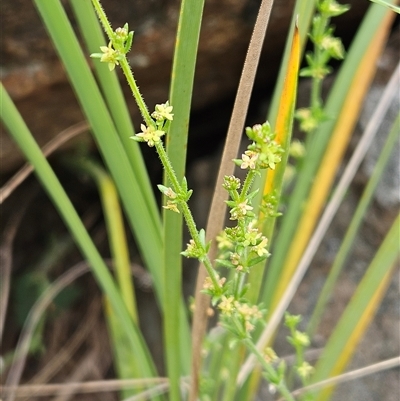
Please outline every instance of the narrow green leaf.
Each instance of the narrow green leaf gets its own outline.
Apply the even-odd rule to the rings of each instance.
[[[166,150],[177,176],[179,182],[183,181],[186,186],[184,178],[189,121],[193,88],[194,75],[204,0],[192,1],[182,0],[176,38],[174,58],[171,77],[170,96],[169,102],[174,108],[174,117],[166,138]],[[163,215],[164,223],[164,260],[163,273],[165,317],[164,322],[164,341],[168,374],[170,379],[170,400],[180,400],[179,380],[182,374],[188,374],[190,363],[190,340],[187,322],[187,317],[182,306],[182,257],[180,253],[182,249],[182,215],[165,210]],[[165,176],[164,183],[168,187],[168,181]]]
[[[26,125],[2,84],[0,82],[0,97],[2,101],[1,117],[10,134],[17,143],[22,152],[35,169],[35,173],[58,210],[66,225],[69,229],[82,253],[90,265],[97,280],[104,293],[108,296],[126,331],[130,344],[136,355],[135,361],[141,369],[142,377],[150,377],[155,375],[156,371],[146,345],[138,329],[135,325],[124,304],[108,269],[97,250],[78,215],[64,190]]]
[[[160,226],[155,223],[137,180],[133,173],[127,156],[119,138],[112,120],[73,31],[59,0],[48,1],[40,0],[34,0],[65,67],[83,110],[93,130],[95,137],[108,168],[114,179],[130,223],[147,266],[152,274],[157,294],[161,294],[161,259],[162,247],[160,233]]]
[[[371,263],[351,300],[336,326],[325,347],[315,368],[315,374],[312,379],[314,383],[336,375],[343,371],[353,354],[355,349],[378,307],[386,289],[389,283],[389,279],[396,265],[396,260],[400,257],[399,240],[400,215],[399,214],[392,226]],[[332,387],[318,393],[317,400],[325,400],[329,398],[332,388]]]

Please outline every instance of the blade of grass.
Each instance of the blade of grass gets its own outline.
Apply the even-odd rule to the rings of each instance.
[[[224,175],[231,175],[235,169],[232,161],[237,155],[253,86],[260,55],[274,0],[263,0],[261,3],[247,53],[236,97],[221,161],[209,214],[206,229],[206,241],[214,240],[223,228],[226,210],[225,200],[229,197],[222,186]],[[209,304],[209,297],[201,293],[204,281],[207,275],[204,266],[200,265],[195,290],[195,309],[193,318],[192,339],[192,385],[189,401],[196,401],[199,383],[199,374],[201,366],[201,356],[202,344],[208,320],[207,311]],[[216,259],[217,247],[215,241],[213,241],[210,250],[210,260]]]
[[[400,254],[399,245],[399,234],[400,214],[399,214],[385,238],[351,300],[336,326],[334,331],[330,337],[315,368],[315,374],[312,378],[312,382],[316,382],[341,373],[349,362],[363,334],[370,323],[384,295]],[[317,400],[328,400],[334,387],[330,387],[317,393]]]
[[[300,172],[281,223],[280,229],[274,242],[278,244],[273,251],[268,267],[266,280],[262,292],[262,300],[268,308],[272,299],[278,278],[292,240],[296,227],[301,215],[303,206],[311,184],[317,170],[331,134],[336,124],[335,116],[339,115],[351,83],[358,69],[358,65],[378,29],[387,14],[386,10],[374,4],[369,9],[355,37],[330,93],[324,111],[331,119],[321,124],[315,135],[315,140],[307,155],[307,161]]]
[[[116,280],[120,290],[121,296],[124,301],[125,305],[133,320],[137,324],[139,323],[134,289],[132,279],[128,246],[124,226],[122,212],[115,186],[111,178],[101,166],[88,159],[79,158],[68,162],[72,167],[88,174],[94,179],[98,188],[105,218],[106,225],[111,254],[116,274]]]
[[[369,0],[385,7],[387,7],[393,11],[400,14],[400,7],[392,4],[388,1],[384,0]]]
[[[142,254],[147,266],[152,273],[154,284],[157,294],[161,295],[161,252],[162,248],[159,225],[155,226],[154,222],[138,182],[132,171],[126,154],[107,109],[68,20],[64,10],[59,1],[53,1],[35,0],[35,3],[62,60],[84,112],[90,124],[107,166],[115,181],[129,221]]]
[[[362,102],[371,83],[376,69],[378,59],[386,42],[394,15],[387,12],[387,16],[382,22],[361,60],[360,60],[342,107],[339,114],[324,155],[313,183],[299,223],[283,265],[280,269],[280,276],[271,305],[271,311],[276,306],[292,276],[302,254],[310,238],[327,198],[350,138],[355,126],[362,106]]]
[[[27,159],[31,162],[35,169],[35,173],[52,200],[69,230],[74,237],[79,248],[91,266],[93,273],[104,293],[108,296],[126,331],[132,348],[136,355],[135,362],[140,366],[143,377],[150,377],[155,375],[155,369],[149,352],[137,328],[134,324],[124,304],[108,269],[97,250],[64,190],[26,125],[2,84],[0,82],[0,91],[2,120],[12,136]]]
[[[293,37],[296,24],[298,25],[301,54],[303,54],[308,37],[309,27],[313,17],[316,5],[316,1],[302,0],[296,0],[289,31],[282,60],[271,103],[268,114],[268,120],[272,126],[275,126],[281,96],[285,78],[287,74],[288,61],[290,56],[291,48],[291,38]],[[264,176],[262,180],[266,179]]]
[[[174,109],[174,117],[166,138],[166,149],[179,181],[183,180],[185,169],[189,122],[197,51],[204,4],[204,0],[199,0],[195,2],[182,0],[176,38],[170,89],[169,100]],[[170,400],[180,400],[180,375],[189,373],[190,367],[190,337],[187,322],[187,317],[183,311],[181,302],[182,298],[182,257],[180,253],[182,249],[182,216],[164,209],[163,217],[164,225],[163,283],[164,287],[164,347],[166,356],[167,370],[170,381]],[[168,181],[165,174],[164,185],[168,187]]]
[[[292,45],[290,55],[288,60],[287,75],[285,79],[278,110],[276,125],[274,130],[276,134],[275,140],[282,148],[284,152],[282,156],[281,162],[277,164],[275,170],[269,170],[267,174],[263,189],[263,195],[268,196],[270,195],[275,197],[277,201],[273,212],[277,212],[279,201],[281,194],[283,182],[283,178],[287,163],[292,132],[297,92],[297,88],[300,59],[300,51],[301,53],[299,31],[297,27],[293,31]],[[260,289],[262,285],[262,278],[264,271],[264,266],[254,266],[251,271],[249,281],[251,283],[250,292],[253,293],[253,299],[256,301],[259,295]],[[276,219],[276,217],[266,217],[260,216],[259,219],[264,222],[263,229],[263,233],[270,241],[273,235]]]
[[[130,315],[137,326],[139,323],[136,302],[130,269],[130,262],[129,255],[121,210],[115,185],[110,177],[101,167],[91,160],[81,158],[70,161],[69,163],[73,168],[90,175],[95,181],[99,191],[102,202],[111,254],[115,270],[117,283],[121,296]],[[118,317],[107,296],[103,296],[104,307],[107,324],[110,334],[111,343],[113,350],[115,369],[120,379],[127,379],[139,376],[138,366],[133,363],[135,356],[130,346],[128,338]],[[130,390],[124,390],[120,392],[123,399],[137,394],[137,391]]]
[[[325,283],[311,317],[308,326],[307,331],[310,337],[313,335],[332,292],[338,277],[344,266],[345,262],[354,243],[355,238],[365,215],[368,207],[373,199],[373,195],[398,138],[398,134],[400,125],[400,116],[399,114],[388,137],[377,162],[372,175],[362,195],[359,203],[355,212],[334,262],[330,270],[329,275]]]

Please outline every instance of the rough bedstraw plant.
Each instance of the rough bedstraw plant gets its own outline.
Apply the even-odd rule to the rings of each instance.
[[[235,270],[234,275],[228,280],[219,276],[207,254],[211,243],[206,243],[204,230],[198,230],[188,204],[192,191],[188,189],[186,178],[179,182],[163,145],[162,137],[168,134],[168,130],[173,117],[173,106],[168,102],[156,105],[154,112],[150,114],[143,98],[139,91],[126,57],[132,43],[133,33],[128,31],[128,24],[113,31],[98,0],[92,0],[101,22],[110,40],[108,46],[101,46],[102,53],[95,53],[90,56],[107,63],[111,72],[118,64],[122,68],[146,124],[141,124],[141,132],[131,137],[135,141],[146,142],[149,147],[154,147],[160,159],[171,186],[157,185],[167,201],[163,208],[183,215],[191,237],[186,250],[180,253],[184,256],[198,259],[206,267],[208,275],[202,291],[211,296],[212,304],[219,309],[221,324],[239,341],[243,341],[249,350],[254,353],[264,369],[267,380],[288,400],[293,399],[285,383],[285,367],[283,363],[276,369],[269,363],[268,358],[257,350],[252,339],[251,334],[257,324],[262,322],[263,312],[259,306],[251,304],[245,297],[248,288],[246,277],[252,267],[266,259],[270,255],[267,249],[268,240],[258,229],[259,224],[253,211],[252,200],[260,190],[251,190],[253,181],[261,170],[269,169],[274,170],[277,163],[281,162],[282,147],[274,141],[275,134],[268,123],[246,128],[246,134],[252,142],[240,159],[233,160],[241,169],[248,170],[243,184],[234,175],[225,177],[223,187],[229,194],[230,200],[226,202],[230,210],[230,219],[237,222],[235,227],[226,228],[223,233],[225,245],[229,247],[229,260],[217,258],[216,263]]]
[[[155,106],[155,111],[151,115],[139,91],[126,57],[132,43],[133,33],[128,31],[128,25],[112,31],[98,0],[92,0],[100,19],[110,40],[109,45],[100,47],[103,52],[91,55],[108,64],[110,71],[120,64],[126,77],[144,120],[141,126],[141,132],[131,137],[135,141],[146,142],[149,147],[155,147],[171,186],[157,185],[167,200],[164,208],[176,213],[182,213],[191,237],[190,241],[182,255],[198,259],[206,268],[208,275],[203,286],[203,292],[211,296],[212,304],[220,311],[220,324],[233,335],[234,341],[242,342],[256,357],[263,368],[265,377],[270,384],[270,392],[278,391],[286,400],[294,400],[286,383],[286,367],[269,346],[263,352],[259,352],[251,335],[257,325],[263,325],[265,311],[262,306],[251,303],[245,296],[248,289],[247,277],[252,267],[265,261],[270,255],[268,249],[268,238],[262,234],[258,227],[262,227],[265,217],[278,217],[275,207],[269,207],[275,200],[265,195],[259,207],[260,215],[254,212],[253,201],[260,189],[252,189],[252,185],[256,177],[261,175],[261,171],[268,169],[273,170],[280,161],[284,150],[275,140],[275,134],[268,123],[246,128],[246,134],[252,142],[240,159],[234,159],[235,164],[248,172],[243,182],[233,175],[225,176],[223,186],[229,195],[228,205],[231,220],[236,222],[236,226],[226,228],[218,239],[222,255],[213,264],[208,256],[210,242],[206,243],[206,236],[204,230],[198,230],[188,204],[193,191],[188,189],[186,178],[179,182],[164,147],[162,138],[168,134],[170,125],[173,119],[173,106],[167,102]],[[340,40],[333,36],[333,29],[330,25],[330,19],[345,12],[350,8],[329,0],[316,3],[319,12],[313,19],[310,38],[314,45],[314,52],[306,54],[307,66],[299,75],[312,78],[311,107],[298,110],[297,115],[302,130],[309,134],[305,150],[310,146],[311,135],[322,122],[331,117],[325,115],[321,97],[322,81],[331,70],[328,64],[331,58],[340,59],[344,58],[344,50]],[[296,354],[295,369],[304,386],[308,384],[314,368],[304,359],[304,349],[310,345],[309,337],[296,329],[301,317],[286,313],[285,324],[291,332],[288,340],[294,347]],[[221,278],[215,266],[226,267],[234,273]],[[303,154],[303,149],[292,149],[292,155]]]
[[[220,181],[229,198],[226,202],[232,224],[217,237],[219,250],[218,257],[211,256],[214,244],[208,240],[210,232],[197,228],[188,204],[192,191],[164,144],[174,142],[178,127],[187,126],[187,120],[176,126],[184,106],[189,111],[190,98],[178,97],[170,94],[169,101],[159,104],[150,113],[140,93],[127,58],[134,37],[127,24],[113,31],[98,0],[91,0],[108,37],[107,45],[101,45],[103,38],[101,32],[94,40],[85,37],[93,57],[108,65],[95,64],[110,109],[105,107],[83,55],[69,50],[79,48],[59,1],[35,0],[67,69],[110,172],[116,184],[145,263],[152,275],[155,292],[164,319],[165,359],[169,380],[163,390],[174,401],[186,398],[185,386],[190,364],[190,337],[180,292],[179,261],[170,259],[171,244],[167,227],[164,232],[152,192],[144,175],[136,174],[145,168],[129,147],[142,141],[156,150],[167,177],[158,188],[164,197],[163,227],[169,219],[184,216],[191,239],[181,255],[198,259],[205,267],[208,277],[201,284],[203,293],[208,294],[219,315],[221,330],[207,338],[211,351],[204,361],[202,369],[192,371],[190,400],[253,400],[258,387],[259,369],[254,367],[250,354],[256,359],[269,383],[270,393],[279,392],[285,400],[295,400],[289,390],[293,385],[295,373],[302,386],[312,387],[314,382],[341,373],[365,327],[383,292],[385,283],[397,254],[393,250],[393,228],[371,264],[374,274],[367,274],[326,347],[315,368],[306,360],[305,351],[310,344],[310,337],[298,329],[301,317],[284,313],[289,302],[284,295],[295,277],[298,258],[292,263],[285,263],[298,241],[293,239],[296,228],[307,243],[310,234],[301,228],[302,208],[307,202],[307,194],[331,132],[320,132],[320,128],[333,123],[340,109],[321,102],[321,83],[330,70],[328,64],[331,58],[341,59],[345,54],[340,40],[334,37],[330,19],[349,9],[333,0],[296,1],[295,19],[298,12],[302,34],[296,29],[296,52],[287,51],[290,61],[283,63],[282,73],[289,83],[278,80],[284,88],[277,90],[268,121],[245,129],[250,144],[240,158],[232,161],[247,174],[243,180],[229,173]],[[75,237],[110,303],[106,312],[119,332],[114,336],[116,371],[120,378],[156,378],[157,372],[131,308],[132,300],[113,279],[52,171],[0,84],[4,98],[6,123],[31,162]],[[312,79],[310,107],[296,112],[301,128],[308,134],[304,145],[294,141],[289,154],[300,159],[296,181],[272,248],[271,243],[276,219],[279,215],[280,193],[288,156],[298,72],[298,56],[304,47],[308,27],[314,51],[306,55],[307,66],[301,74]],[[113,69],[121,67],[143,118],[140,132],[135,135],[123,121],[122,104],[107,91],[118,86]],[[373,39],[374,23],[384,18],[375,7],[357,44],[352,62],[342,75],[341,86],[350,87],[351,76],[364,77],[356,69]],[[272,339],[284,314],[284,323],[289,331],[288,342],[294,347],[295,359],[291,372],[272,348]],[[89,1],[71,0],[84,36],[100,27]],[[13,400],[24,362],[14,365],[6,382],[9,392],[6,401]],[[166,399],[142,381],[137,389],[121,394],[125,398],[143,391],[158,400]],[[190,32],[192,42],[180,62],[186,66],[191,60],[194,72],[196,33]],[[201,21],[202,1],[182,1],[182,8],[190,15],[189,3],[196,8],[197,22]],[[173,79],[181,75],[184,86],[190,80],[181,71],[172,73]],[[17,348],[26,348],[30,337],[26,335]],[[310,392],[301,399],[310,400],[320,396]],[[122,242],[121,236],[115,232],[112,243]],[[175,280],[176,294],[170,294],[170,283]],[[196,383],[196,375],[201,376],[200,395]],[[333,90],[342,107],[346,97],[341,97]],[[315,318],[308,333],[312,333],[319,319]],[[179,247],[181,243],[178,232],[173,244]],[[274,105],[279,97],[284,108]],[[268,266],[266,277],[262,278],[264,266]],[[325,291],[322,304],[330,297]],[[176,94],[182,87],[172,85]],[[143,234],[150,223],[153,229]],[[183,41],[177,40],[177,49]],[[101,53],[93,53],[100,47]]]

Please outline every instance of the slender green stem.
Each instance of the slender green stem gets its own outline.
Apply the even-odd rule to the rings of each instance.
[[[258,171],[254,170],[249,170],[249,171],[245,179],[242,189],[241,195],[241,199],[244,199],[247,194],[249,191],[256,175]]]
[[[182,190],[181,187],[171,163],[167,154],[164,148],[164,144],[160,141],[155,143],[155,147],[160,159],[166,174],[173,187],[173,190],[178,194],[180,194]]]
[[[180,206],[187,226],[190,234],[197,247],[204,250],[204,255],[201,259],[201,261],[204,265],[213,283],[215,289],[219,288],[220,285],[218,281],[218,277],[212,264],[208,256],[207,255],[206,251],[202,242],[193,217],[189,207],[186,202],[182,202]]]
[[[204,249],[204,255],[202,260],[213,283],[215,289],[219,288],[218,278],[213,267],[211,262],[207,256],[206,251],[202,242],[198,231],[192,214],[188,206],[186,201],[180,201],[179,204],[181,208],[182,214],[184,218],[190,234],[198,249]],[[173,168],[163,146],[162,142],[155,142],[155,147],[163,166],[168,178],[172,185],[174,190],[178,195],[178,196],[182,194],[183,190],[181,184],[179,183]]]
[[[124,55],[120,62],[120,65],[127,80],[129,86],[131,90],[143,118],[147,125],[148,126],[155,126],[153,119],[151,117],[145,102],[141,94],[134,78],[133,73],[125,56]]]
[[[98,0],[92,0],[92,3],[98,16],[101,23],[110,41],[112,41],[113,37],[113,31],[111,25],[108,20],[103,8]]]
[[[253,353],[269,376],[273,378],[278,378],[277,373],[273,367],[265,360],[263,356],[259,351],[251,339],[247,338],[243,340],[247,348]],[[282,379],[278,384],[274,384],[282,396],[288,401],[295,401],[294,397],[291,394],[286,385]]]

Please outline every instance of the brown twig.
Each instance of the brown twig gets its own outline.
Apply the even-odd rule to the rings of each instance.
[[[15,351],[13,363],[8,374],[6,381],[6,386],[12,388],[6,396],[5,401],[14,401],[15,397],[15,390],[20,380],[25,363],[33,333],[44,311],[51,303],[55,296],[57,296],[59,292],[78,278],[90,270],[89,265],[84,260],[74,266],[57,279],[47,290],[35,304],[32,308],[28,316],[26,321]]]
[[[294,397],[305,393],[309,391],[314,390],[325,388],[325,387],[346,382],[367,376],[376,373],[380,372],[400,366],[400,357],[399,356],[362,368],[348,372],[344,374],[336,376],[296,390],[291,393]],[[284,401],[284,399],[282,398],[277,401]]]
[[[30,192],[27,198],[25,198],[23,206],[11,216],[4,230],[2,241],[0,247],[0,277],[1,279],[0,290],[0,342],[1,342],[3,334],[6,314],[8,305],[10,286],[13,257],[12,252],[14,239],[19,225],[26,209],[30,201],[33,196],[33,192]]]
[[[82,121],[69,127],[62,131],[54,138],[45,145],[42,149],[43,154],[47,157],[65,143],[74,137],[88,130],[89,129],[89,125],[86,121]],[[25,164],[22,168],[15,173],[0,189],[0,204],[2,204],[11,194],[30,174],[33,170],[32,164]]]
[[[8,386],[0,386],[0,390],[1,394],[6,394],[11,391],[15,391],[15,396],[19,398],[31,396],[33,394],[37,397],[45,397],[54,396],[68,389],[72,384],[74,387],[75,394],[84,394],[117,391],[134,388],[142,388],[143,386],[156,385],[168,385],[168,378],[158,377],[160,378],[132,379],[124,379],[120,380],[116,379],[108,380],[91,381],[78,383],[68,383],[46,384],[32,384],[16,386],[12,387]]]

